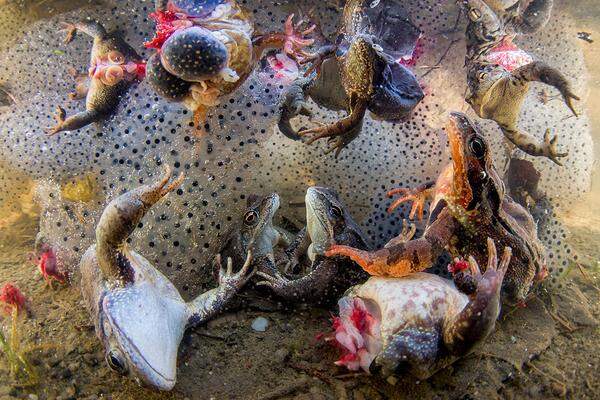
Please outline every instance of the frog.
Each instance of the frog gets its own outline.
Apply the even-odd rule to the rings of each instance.
[[[476,260],[470,257],[468,272],[473,285],[466,290],[454,284],[453,281],[431,273],[421,272],[402,277],[390,277],[372,276],[364,283],[349,289],[339,301],[339,316],[334,318],[334,335],[330,339],[335,342],[342,351],[342,356],[335,364],[356,371],[361,370],[386,377],[396,374],[409,374],[420,380],[424,380],[468,354],[483,343],[493,330],[501,309],[500,295],[502,283],[510,263],[512,253],[510,247],[505,247],[499,263],[494,241],[487,237],[487,265],[483,274]]]
[[[201,131],[209,109],[218,105],[223,97],[235,91],[248,77],[266,49],[274,48],[281,49],[288,55],[296,58],[305,53],[304,48],[311,45],[314,41],[308,37],[314,27],[309,27],[302,30],[303,21],[293,24],[293,13],[286,19],[283,32],[260,34],[256,32],[249,13],[245,11],[233,0],[171,0],[155,2],[155,12],[149,16],[157,22],[157,31],[153,39],[145,43],[145,47],[157,50],[148,60],[147,80],[157,93],[168,100],[180,102],[193,111],[195,125]]]
[[[506,194],[504,185],[492,161],[491,149],[478,127],[463,113],[453,112],[445,129],[448,137],[452,162],[444,168],[437,181],[415,190],[404,191],[400,202],[393,203],[393,208],[405,201],[425,202],[429,198],[433,198],[422,237],[405,242],[393,239],[383,248],[371,252],[338,245],[332,246],[325,254],[329,256],[346,255],[372,275],[400,277],[421,271],[433,264],[446,250],[454,257],[470,253],[482,266],[485,259],[486,246],[480,238],[489,237],[502,246],[512,248],[513,258],[503,284],[504,301],[513,304],[524,304],[536,278],[546,270],[546,252],[537,235],[537,227],[530,213]]]
[[[276,248],[284,249],[290,245],[294,239],[294,235],[285,229],[275,225],[273,220],[280,206],[280,197],[276,192],[265,196],[261,196],[253,194],[248,196],[246,207],[239,220],[235,222],[222,243],[220,253],[233,259],[237,266],[241,264],[249,251],[253,253],[253,267],[256,271],[264,273],[274,273],[277,269],[277,263],[275,258]]]
[[[285,268],[277,268],[274,272],[257,271],[257,276],[264,278],[256,285],[267,287],[278,297],[290,303],[305,302],[326,304],[351,286],[365,280],[368,276],[364,271],[342,257],[325,257],[324,253],[331,244],[343,244],[362,249],[369,249],[368,241],[335,190],[319,186],[312,186],[307,189],[305,197],[306,213],[306,227],[302,229],[285,251],[287,256]],[[302,255],[306,255],[310,265],[302,275],[294,275],[289,273],[299,261]]]
[[[367,110],[376,119],[393,122],[406,120],[424,97],[422,88],[413,72],[399,61],[412,56],[421,33],[412,23],[399,4],[390,5],[383,2],[372,6],[372,2],[364,0],[353,0],[345,2],[342,23],[335,42],[328,41],[321,33],[323,43],[316,51],[304,55],[300,63],[311,65],[303,77],[290,85],[282,92],[278,107],[279,113],[278,128],[283,135],[294,140],[304,140],[307,145],[326,137],[332,145],[325,151],[338,157],[342,150],[360,134]],[[299,115],[313,116],[307,104],[308,98],[312,99],[318,106],[337,111],[345,110],[349,115],[331,124],[295,131],[291,125],[291,119]]]
[[[87,74],[78,74],[75,69],[70,70],[70,74],[75,78],[77,85],[76,91],[68,95],[73,100],[85,98],[87,109],[67,118],[65,108],[58,106],[55,113],[56,125],[46,130],[47,134],[51,136],[63,131],[73,131],[107,118],[114,113],[124,95],[132,85],[144,78],[146,64],[133,47],[128,44],[119,33],[108,33],[103,25],[96,21],[84,20],[73,24],[67,23],[63,25],[66,32],[65,43],[70,43],[74,38],[77,32],[81,32],[93,38],[89,70]]]
[[[127,240],[150,208],[183,182],[183,174],[171,181],[172,175],[171,169],[167,167],[163,176],[157,181],[129,191],[113,199],[105,208],[96,227],[96,241],[83,255],[80,264],[82,296],[95,327],[95,331],[105,350],[105,360],[110,369],[124,376],[129,376],[142,385],[155,389],[167,391],[172,389],[176,383],[178,348],[185,331],[206,322],[221,312],[252,276],[252,255],[250,250],[240,269],[235,273],[232,259],[228,257],[226,266],[220,268],[217,287],[209,290],[188,302],[184,300],[172,282],[143,256],[128,246]],[[221,265],[221,255],[216,255],[216,264]]]
[[[555,87],[560,93],[564,102],[575,117],[579,116],[572,102],[580,99],[574,92],[566,77],[558,70],[542,61],[537,61],[513,44],[511,35],[507,33],[507,22],[501,20],[492,9],[482,0],[468,0],[469,20],[467,31],[467,79],[468,89],[466,101],[480,118],[493,120],[498,124],[505,137],[510,143],[531,156],[544,156],[558,165],[562,165],[561,158],[566,157],[569,153],[559,151],[557,147],[558,135],[551,136],[550,128],[546,130],[542,142],[530,134],[519,129],[518,122],[520,112],[531,82],[536,81]],[[549,16],[538,10],[551,11],[552,1],[533,1],[523,14],[547,21]]]

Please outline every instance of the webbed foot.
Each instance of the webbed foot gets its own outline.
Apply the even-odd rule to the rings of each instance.
[[[299,61],[310,54],[305,51],[305,48],[312,45],[315,41],[313,38],[307,38],[316,28],[315,24],[310,25],[309,27],[303,30],[299,30],[305,22],[302,18],[297,24],[293,23],[294,14],[288,15],[288,17],[284,25],[284,33],[285,37],[283,49],[286,54],[298,61]]]

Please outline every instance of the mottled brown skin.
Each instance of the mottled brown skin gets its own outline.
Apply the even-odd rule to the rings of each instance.
[[[106,85],[98,79],[91,78],[86,81],[75,75],[77,85],[76,92],[70,94],[70,99],[86,98],[86,110],[67,118],[65,109],[58,105],[55,117],[57,122],[55,126],[47,130],[48,135],[53,135],[59,132],[76,130],[108,117],[114,112],[124,94],[133,83],[124,79],[114,85]],[[76,32],[80,31],[94,38],[91,54],[91,61],[96,57],[105,55],[113,51],[117,51],[124,55],[126,61],[141,62],[142,59],[133,48],[122,39],[121,35],[108,33],[102,25],[94,21],[84,21],[66,26],[67,36],[64,43],[69,43],[73,38]]]
[[[566,78],[556,69],[540,61],[534,61],[521,66],[510,72],[502,66],[489,62],[485,57],[504,40],[517,34],[534,32],[542,28],[549,19],[552,6],[552,0],[536,0],[531,2],[525,10],[520,11],[520,0],[504,12],[498,10],[507,2],[499,1],[467,0],[466,5],[469,21],[467,28],[467,80],[469,91],[466,100],[472,107],[479,117],[496,121],[507,139],[518,148],[533,156],[544,156],[561,166],[560,158],[567,156],[567,152],[559,152],[557,148],[557,135],[551,138],[549,129],[545,132],[543,142],[518,128],[519,115],[531,81],[538,81],[554,87],[559,90],[567,106],[577,116],[572,101],[580,99],[573,92]]]
[[[386,24],[379,20],[375,22],[369,20],[365,11],[370,5],[370,1],[360,0],[346,2],[339,34],[335,45],[328,42],[311,55],[305,55],[302,62],[312,64],[308,72],[309,79],[300,81],[292,85],[284,92],[280,106],[281,117],[278,126],[283,134],[295,140],[305,137],[307,145],[326,137],[332,145],[325,153],[335,151],[336,158],[344,148],[359,135],[367,109],[377,118],[391,121],[405,119],[424,96],[416,77],[408,70],[396,62],[377,41],[382,39],[375,31],[382,27],[371,24]],[[347,116],[331,124],[303,130],[297,133],[291,128],[290,119],[299,114],[308,115],[305,99],[309,95],[316,103],[332,110],[347,110]],[[391,72],[394,68],[403,69],[403,73]],[[395,35],[386,30],[387,37]]]
[[[505,194],[504,186],[492,163],[489,145],[464,114],[453,113],[447,129],[453,157],[450,189],[445,184],[441,195],[436,194],[423,237],[403,243],[394,243],[374,252],[367,252],[343,246],[333,246],[325,255],[345,255],[351,258],[373,276],[404,276],[428,268],[447,249],[453,257],[471,253],[481,265],[485,262],[486,245],[482,238],[489,237],[500,246],[513,248],[513,259],[504,282],[504,289],[510,300],[521,301],[527,296],[536,275],[545,268],[545,250],[537,237],[536,225],[528,212]],[[442,179],[447,180],[449,174],[443,174]]]

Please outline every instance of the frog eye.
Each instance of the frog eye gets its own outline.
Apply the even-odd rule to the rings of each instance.
[[[472,21],[476,21],[480,19],[482,15],[481,11],[479,9],[475,8],[471,8],[468,13],[469,17]]]
[[[257,221],[258,217],[258,213],[254,211],[248,211],[244,216],[244,224],[247,225],[252,225]]]
[[[114,371],[120,374],[126,374],[127,370],[125,366],[125,364],[122,360],[120,356],[116,351],[112,350],[107,353],[106,357],[106,361],[109,367]]]
[[[333,217],[339,218],[342,217],[343,213],[340,207],[336,206],[332,206],[330,209],[330,211]]]
[[[486,73],[488,72],[479,72],[478,74],[478,78],[481,82],[482,81],[486,79],[488,74]]]
[[[481,138],[477,136],[473,136],[468,143],[470,151],[476,158],[480,159],[484,157],[486,152],[486,146],[484,142]]]

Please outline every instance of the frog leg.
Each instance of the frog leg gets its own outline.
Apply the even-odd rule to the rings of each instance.
[[[203,137],[206,133],[204,126],[207,120],[208,111],[207,107],[203,105],[199,105],[194,111],[193,116],[193,123],[196,128],[195,136],[199,137]]]
[[[110,202],[103,211],[96,229],[96,254],[101,271],[106,279],[127,279],[129,272],[128,263],[123,251],[126,239],[131,235],[145,214],[153,205],[170,192],[176,189],[182,182],[184,178],[183,173],[169,184],[172,174],[171,169],[167,167],[165,173],[157,182],[143,186],[125,193]]]
[[[90,36],[96,40],[102,40],[108,35],[105,29],[102,25],[95,21],[89,21],[85,20],[74,24],[63,23],[63,27],[62,31],[66,31],[65,43],[70,43],[73,39],[77,31],[80,31]]]
[[[291,273],[299,263],[299,260],[302,255],[306,254],[311,244],[311,240],[307,232],[306,228],[303,228],[295,237],[288,246],[285,250],[286,257],[288,260],[283,270],[284,273]]]
[[[68,95],[71,100],[77,100],[86,98],[87,94],[89,90],[90,80],[89,75],[85,74],[78,73],[76,69],[72,67],[70,67],[67,72],[75,80],[76,86],[75,91],[70,93]]]
[[[434,371],[433,367],[436,362],[438,357],[441,339],[441,335],[438,330],[434,328],[416,327],[410,327],[401,330],[393,335],[389,342],[383,350],[375,359],[369,368],[371,372],[377,372],[385,377],[389,376],[400,370],[409,370],[409,372],[420,379],[427,379]]]
[[[520,131],[519,128],[500,125],[500,127],[505,137],[516,146],[523,151],[533,156],[545,156],[558,165],[563,166],[559,158],[568,156],[568,152],[558,152],[557,145],[558,136],[556,135],[551,138],[550,135],[550,128],[545,131],[543,142],[538,141],[536,138],[527,133]]]
[[[405,218],[403,224],[402,232],[396,237],[387,242],[384,247],[387,248],[394,246],[398,244],[407,242],[411,240],[416,232],[416,225],[412,223],[409,224]]]
[[[331,282],[338,272],[338,264],[335,260],[319,257],[315,262],[317,265],[310,273],[300,278],[292,280],[286,278],[278,272],[270,273],[257,272],[257,275],[265,280],[257,282],[257,286],[264,286],[269,288],[278,296],[288,301],[292,302],[307,301],[325,298]]]
[[[488,265],[485,273],[481,274],[479,267],[473,257],[469,257],[469,267],[472,278],[476,281],[477,287],[474,293],[469,296],[469,303],[458,313],[444,322],[443,331],[443,341],[450,354],[457,356],[462,356],[466,354],[478,343],[485,339],[493,329],[500,310],[500,295],[503,279],[510,263],[512,252],[511,247],[505,247],[502,258],[499,265],[495,245],[492,239],[487,238],[488,252]]]
[[[550,18],[553,6],[553,0],[532,0],[523,11],[519,12],[520,6],[523,0],[520,0],[507,10],[507,16],[505,16],[505,23],[508,29],[518,34],[529,34],[537,32],[545,26]]]
[[[442,253],[451,240],[455,229],[460,225],[447,208],[440,212],[437,219],[428,226],[421,238],[394,244],[375,251],[365,251],[342,245],[334,245],[324,253],[327,257],[338,256],[346,256],[350,258],[371,275],[379,276],[402,277],[428,268]]]
[[[70,117],[66,118],[66,112],[64,108],[58,106],[56,110],[55,117],[57,122],[55,126],[50,128],[46,129],[46,133],[50,136],[62,131],[70,131],[79,129],[90,124],[90,123],[98,121],[103,115],[96,110],[90,109],[80,112]]]
[[[567,107],[572,111],[573,115],[577,117],[578,114],[573,105],[571,100],[581,100],[578,96],[573,93],[569,83],[565,77],[559,71],[543,62],[535,61],[515,69],[512,73],[512,77],[520,83],[524,83],[533,81],[537,81],[554,87],[559,90]]]
[[[433,196],[435,189],[434,191],[435,182],[428,182],[414,189],[400,188],[394,189],[387,192],[387,196],[391,197],[398,194],[402,196],[394,201],[387,210],[390,213],[403,203],[407,201],[414,201],[409,215],[409,219],[414,219],[414,215],[418,215],[419,220],[423,220],[424,206],[426,201]]]
[[[155,11],[166,11],[168,7],[169,0],[155,0]]]
[[[293,140],[301,140],[301,138],[291,125],[291,119],[299,115],[302,115],[312,117],[312,113],[308,107],[306,91],[313,79],[312,75],[311,77],[300,79],[295,81],[282,92],[278,108],[279,110],[279,116],[278,127],[281,133]]]
[[[314,43],[314,39],[305,37],[315,31],[316,25],[313,25],[304,30],[299,30],[304,23],[303,19],[293,25],[294,14],[290,14],[285,23],[283,32],[274,32],[262,35],[258,35],[253,38],[253,52],[254,60],[260,59],[264,51],[269,48],[281,48],[289,56],[297,61],[302,60],[305,56],[310,55],[303,48],[310,46]]]
[[[317,140],[324,138],[334,138],[336,143],[333,149],[336,149],[336,158],[340,152],[350,141],[356,137],[360,130],[356,130],[362,126],[368,103],[363,100],[358,100],[354,106],[352,107],[348,116],[332,124],[304,130],[299,132],[298,135],[303,136],[311,134],[316,134],[307,141],[308,146]]]
[[[210,290],[202,294],[187,304],[188,310],[188,319],[187,328],[192,328],[207,321],[222,311],[228,304],[231,299],[235,296],[254,274],[252,267],[252,253],[249,251],[242,267],[237,272],[233,273],[233,263],[231,258],[227,258],[227,263],[225,269],[222,266],[220,253],[216,256],[215,263],[219,268],[218,287]]]

